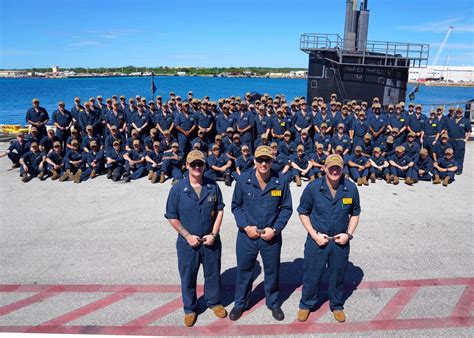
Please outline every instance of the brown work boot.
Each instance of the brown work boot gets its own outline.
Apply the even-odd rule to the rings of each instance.
[[[447,187],[450,181],[450,177],[448,176],[444,178],[442,182],[442,185],[446,187]]]
[[[45,174],[46,173],[42,172],[38,175],[38,178],[42,181],[44,181],[46,178]]]
[[[434,175],[433,185],[434,184],[439,184],[441,183],[441,179],[440,179],[439,175]]]
[[[58,179],[59,177],[59,172],[58,174],[57,170],[53,169],[51,171],[52,176],[51,179],[54,180]]]
[[[310,178],[309,182],[311,182],[315,180],[315,175],[312,175]]]
[[[150,180],[152,184],[153,184],[157,183],[158,179],[158,173],[156,172],[152,172],[152,176]]]
[[[26,173],[24,173],[22,177],[22,182],[25,183],[29,182],[31,179],[31,175],[29,175]]]
[[[91,180],[92,179],[96,177],[97,175],[97,171],[94,169],[93,169],[90,175]]]
[[[370,175],[370,179],[371,183],[375,183],[376,182],[376,178],[375,173],[371,173]]]
[[[345,322],[346,317],[344,311],[342,310],[334,310],[333,313],[334,319],[339,322]]]
[[[81,179],[82,171],[81,169],[78,169],[73,179],[74,183],[81,183]]]
[[[159,183],[164,183],[165,181],[165,173],[163,172],[160,173],[160,178]]]
[[[226,318],[227,316],[227,312],[225,308],[221,305],[216,305],[218,306],[214,306],[212,309],[216,317],[221,318]]]
[[[153,170],[149,170],[148,175],[148,180],[152,180],[153,174],[154,174]]]
[[[300,176],[298,175],[295,176],[296,186],[300,187],[302,185]]]
[[[370,185],[369,184],[368,179],[367,181],[367,177],[363,176],[365,177],[362,177],[362,183],[366,186]]]
[[[412,181],[411,177],[406,177],[405,182],[405,184],[410,185],[410,186],[413,185],[413,181]]]
[[[392,182],[392,178],[390,174],[386,174],[385,177],[387,184],[390,184]]]
[[[357,180],[357,184],[358,186],[362,186],[363,183],[362,178],[358,178]]]
[[[297,317],[298,321],[303,322],[304,322],[308,319],[310,312],[310,310],[306,309],[299,309],[297,315]]]
[[[398,185],[399,184],[399,180],[398,176],[393,176],[393,183],[394,185]]]
[[[192,327],[195,323],[197,318],[197,314],[193,312],[191,313],[185,314],[184,319],[184,325],[187,327]]]
[[[59,179],[60,182],[66,181],[70,179],[71,172],[70,169],[67,169],[67,170]]]

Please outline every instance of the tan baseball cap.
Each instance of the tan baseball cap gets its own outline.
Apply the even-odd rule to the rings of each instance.
[[[328,168],[332,167],[333,166],[337,166],[341,168],[345,167],[344,166],[344,162],[341,156],[337,154],[330,154],[327,158],[325,162],[325,166]]]
[[[267,146],[259,146],[256,150],[254,156],[255,158],[259,158],[264,157],[273,158],[273,153],[271,147]]]
[[[195,161],[200,161],[204,163],[206,162],[205,157],[203,152],[199,150],[193,150],[189,152],[189,153],[186,160],[188,164],[189,164]]]
[[[397,146],[395,150],[397,152],[403,152],[405,151],[405,147],[403,146]]]

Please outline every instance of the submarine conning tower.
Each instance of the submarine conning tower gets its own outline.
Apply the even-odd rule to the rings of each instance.
[[[309,54],[307,96],[309,103],[315,97],[323,97],[325,101],[329,100],[331,94],[336,93],[339,101],[345,103],[350,100],[365,101],[371,103],[373,97],[378,97],[383,105],[394,104],[405,100],[409,68],[423,68],[427,66],[429,54],[429,44],[372,41],[368,41],[368,27],[369,19],[368,0],[361,0],[358,10],[358,0],[346,0],[344,39],[337,34],[304,33],[300,37],[300,50]]]

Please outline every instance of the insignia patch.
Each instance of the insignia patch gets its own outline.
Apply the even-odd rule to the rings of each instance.
[[[343,205],[347,205],[352,204],[352,198],[343,198],[342,203],[343,201]]]
[[[281,197],[282,195],[282,191],[280,190],[272,190],[271,192],[271,196],[274,197]]]

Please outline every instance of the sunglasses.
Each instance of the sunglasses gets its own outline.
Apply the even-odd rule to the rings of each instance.
[[[256,162],[260,164],[265,163],[263,162],[267,163],[271,163],[273,160],[270,158],[256,158]]]
[[[200,168],[204,166],[204,163],[200,161],[195,161],[191,163],[190,162],[190,167],[195,168]]]

